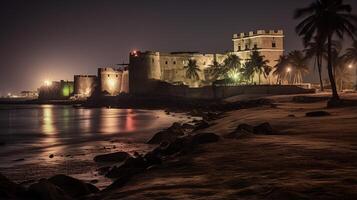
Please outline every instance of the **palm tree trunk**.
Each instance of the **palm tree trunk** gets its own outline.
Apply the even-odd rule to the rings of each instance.
[[[328,66],[327,64],[329,78],[330,80],[332,91],[332,100],[338,100],[340,99],[337,91],[336,84],[333,72],[332,57],[332,34],[329,34],[328,39]]]
[[[323,93],[324,89],[322,78],[322,56],[319,55],[317,59],[318,70],[320,83],[320,89]]]

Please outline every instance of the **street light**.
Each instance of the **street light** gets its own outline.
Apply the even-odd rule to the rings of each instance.
[[[45,80],[44,83],[44,85],[48,87],[51,86],[52,82],[48,80]]]
[[[291,67],[287,67],[286,71],[287,73],[291,72]]]

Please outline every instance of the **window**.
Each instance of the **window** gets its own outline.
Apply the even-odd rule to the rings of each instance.
[[[110,77],[109,73],[108,76],[109,77]]]
[[[203,65],[206,65],[206,62],[204,62]]]
[[[152,63],[154,63],[154,59],[152,57]]]
[[[249,49],[247,44],[246,46],[245,44],[245,49]]]
[[[174,61],[173,64],[176,65],[176,61]]]
[[[257,49],[258,48],[256,43],[255,45],[254,43],[254,49]]]
[[[166,66],[168,63],[168,61],[165,61]]]
[[[241,51],[241,46],[238,46],[238,51]]]
[[[118,77],[118,75],[115,76]]]
[[[274,41],[272,44],[273,49],[274,48],[276,47],[276,43]]]

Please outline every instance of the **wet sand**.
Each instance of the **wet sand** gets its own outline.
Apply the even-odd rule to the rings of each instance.
[[[102,194],[102,199],[235,199],[357,199],[357,107],[326,109],[326,102],[308,103],[292,103],[292,96],[270,97],[276,101],[276,108],[264,107],[233,111],[226,113],[224,118],[214,121],[212,126],[204,131],[213,132],[222,136],[234,130],[239,124],[244,123],[255,125],[268,121],[276,131],[274,135],[255,135],[239,139],[223,139],[219,142],[202,146],[190,154],[166,161],[163,165],[136,176],[124,187]],[[305,112],[323,110],[330,112],[331,116],[311,118],[305,116]],[[357,99],[356,93],[343,96],[346,98]]]
[[[0,140],[6,143],[0,146],[0,172],[8,177],[13,181],[20,183],[24,182],[30,184],[41,178],[47,178],[57,174],[66,174],[83,180],[87,182],[95,181],[95,185],[102,189],[113,181],[98,174],[97,169],[102,166],[93,161],[93,157],[99,154],[103,154],[118,151],[125,151],[132,154],[135,152],[143,153],[148,151],[156,146],[144,144],[152,135],[158,131],[171,125],[173,122],[191,120],[182,114],[174,114],[168,115],[163,111],[150,110],[118,109],[77,109],[67,106],[40,106],[27,105],[13,106],[2,106],[0,109],[1,120],[0,131]]]

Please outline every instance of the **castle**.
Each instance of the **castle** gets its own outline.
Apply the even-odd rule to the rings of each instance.
[[[179,87],[173,88],[171,86],[181,86],[193,88],[200,88],[212,85],[213,81],[212,76],[209,70],[214,61],[221,63],[230,55],[234,55],[238,56],[243,64],[249,59],[253,51],[258,51],[265,59],[269,61],[268,66],[273,67],[276,65],[279,58],[284,52],[284,34],[282,30],[271,30],[267,31],[263,30],[259,30],[254,32],[234,34],[232,39],[233,45],[233,50],[225,53],[213,53],[207,54],[195,52],[177,52],[167,53],[147,51],[146,52],[134,51],[129,54],[129,67],[118,68],[114,67],[110,67],[98,68],[98,75],[74,75],[74,82],[70,83],[74,86],[74,91],[70,90],[70,94],[62,94],[63,86],[56,84],[52,87],[47,86],[41,87],[40,93],[40,97],[44,97],[48,96],[53,98],[57,95],[60,99],[72,97],[79,98],[88,98],[96,90],[102,94],[108,96],[116,96],[121,93],[142,94],[154,94],[160,84],[167,83],[163,90],[164,94],[171,87],[171,93],[178,93]],[[195,60],[199,69],[198,73],[199,79],[193,80],[186,77],[186,71],[184,67],[188,64],[189,60]],[[269,85],[277,84],[277,77],[273,75],[273,69],[268,76],[261,76],[254,74],[253,79],[253,83],[258,83],[258,78],[262,84]],[[52,89],[56,85],[57,90],[54,93]]]
[[[219,53],[206,54],[195,52],[175,52],[171,53],[153,52],[149,51],[145,52],[135,51],[130,54],[129,75],[129,81],[130,93],[136,94],[145,93],[155,89],[153,85],[149,83],[153,81],[153,80],[165,82],[175,85],[187,85],[194,88],[206,86],[213,84],[210,78],[209,68],[212,64],[214,60],[221,64],[227,56],[231,54],[237,55],[241,59],[241,63],[245,63],[250,57],[253,51],[258,51],[265,59],[269,61],[268,65],[272,67],[276,65],[278,59],[284,52],[284,34],[282,30],[271,30],[267,31],[263,30],[257,30],[259,31],[246,33],[234,34],[232,39],[233,43],[233,51],[225,53]],[[190,59],[196,60],[200,71],[198,71],[199,81],[192,81],[185,76],[186,72],[185,67]],[[265,77],[261,77],[261,84],[276,84],[276,78],[271,71],[269,76]],[[258,74],[255,74],[253,80],[254,84],[258,82]]]

